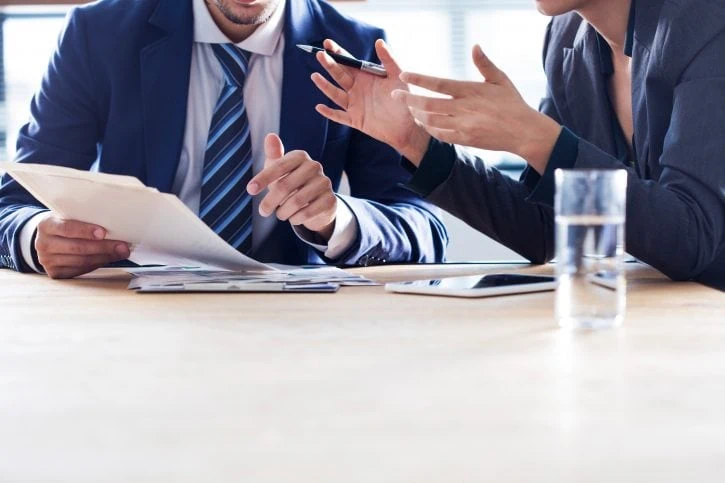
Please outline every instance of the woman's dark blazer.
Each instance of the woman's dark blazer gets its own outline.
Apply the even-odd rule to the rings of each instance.
[[[629,171],[626,236],[626,251],[675,279],[696,279],[717,285],[725,284],[725,2],[701,0],[639,0],[633,8],[630,30],[635,163],[623,163],[616,141],[619,123],[614,122],[603,69],[606,65],[597,32],[575,13],[552,19],[543,52],[549,90],[540,110],[565,126],[543,177],[529,168],[517,182],[459,148],[434,141],[410,186],[438,205],[537,264],[550,260],[554,256],[553,177],[554,168],[625,168]]]

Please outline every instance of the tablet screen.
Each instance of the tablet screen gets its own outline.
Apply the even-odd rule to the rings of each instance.
[[[462,277],[414,282],[408,284],[419,287],[426,286],[433,286],[445,289],[467,290],[476,289],[482,289],[496,287],[502,287],[543,283],[550,283],[555,281],[555,277],[541,276],[536,276],[509,274],[496,274],[484,276]]]

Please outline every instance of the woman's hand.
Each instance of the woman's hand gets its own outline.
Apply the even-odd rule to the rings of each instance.
[[[483,52],[480,46],[475,46],[472,59],[484,78],[484,82],[467,82],[443,79],[412,73],[401,73],[401,81],[448,96],[447,98],[435,98],[411,94],[407,88],[395,90],[393,97],[404,101],[419,124],[432,136],[442,141],[489,150],[510,152],[521,156],[538,172],[543,173],[562,127],[550,118],[527,105],[508,76],[494,65]]]
[[[400,80],[401,69],[393,57],[384,41],[379,39],[375,45],[377,53],[388,73],[387,79],[338,64],[330,56],[323,52],[317,54],[318,61],[340,87],[335,86],[319,73],[312,74],[312,80],[316,86],[342,110],[335,110],[323,104],[316,107],[319,113],[330,120],[358,130],[391,146],[412,162],[418,164],[427,150],[430,137],[414,120],[406,104],[400,100],[392,97],[394,91],[407,92],[407,85]],[[343,55],[350,55],[332,40],[325,40],[324,47],[328,50]]]

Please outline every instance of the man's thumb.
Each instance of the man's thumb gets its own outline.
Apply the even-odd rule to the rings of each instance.
[[[266,136],[265,141],[265,155],[266,159],[271,160],[275,160],[279,159],[283,157],[285,153],[283,144],[281,139],[277,134],[271,133]]]
[[[498,68],[486,55],[483,51],[480,45],[476,45],[473,50],[473,60],[476,66],[487,82],[494,84],[504,84],[508,79],[505,73]]]

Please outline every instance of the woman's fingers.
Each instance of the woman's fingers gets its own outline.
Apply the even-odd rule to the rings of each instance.
[[[337,84],[347,91],[351,89],[354,85],[354,78],[349,69],[339,64],[326,53],[324,52],[318,52],[316,56],[317,60],[330,75]]]
[[[316,87],[320,90],[331,100],[341,108],[344,109],[348,109],[348,94],[343,90],[335,86],[326,79],[320,73],[313,73],[311,78]]]
[[[473,50],[473,61],[481,74],[487,82],[500,85],[503,85],[509,82],[508,76],[493,63],[490,59],[483,51],[480,45],[476,45]]]
[[[460,103],[454,99],[438,98],[413,94],[403,90],[397,90],[392,93],[393,98],[405,102],[409,107],[421,111],[444,114],[452,114],[459,111]]]
[[[459,145],[466,145],[463,137],[460,133],[456,131],[448,130],[425,126],[423,126],[426,131],[433,137],[440,141],[452,144]]]
[[[347,112],[340,110],[336,110],[329,107],[323,104],[318,104],[316,107],[316,111],[326,118],[334,122],[350,127],[355,128],[351,116]]]
[[[431,91],[448,95],[454,98],[458,98],[465,97],[471,94],[480,83],[476,83],[464,81],[460,81],[424,75],[415,73],[404,72],[399,76],[403,82],[417,86]]]
[[[422,111],[412,108],[411,113],[416,120],[423,126],[447,130],[455,130],[459,127],[461,122],[460,118],[446,115]]]

